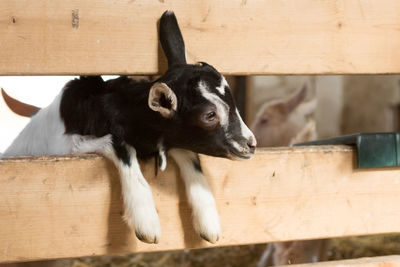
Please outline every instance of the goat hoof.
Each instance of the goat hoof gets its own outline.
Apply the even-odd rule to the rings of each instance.
[[[136,212],[129,212],[124,215],[124,219],[130,227],[132,229],[134,229],[136,235],[139,240],[146,243],[155,244],[159,242],[161,234],[161,228],[157,212],[153,206],[145,206],[143,205],[138,207],[134,211]]]
[[[159,236],[156,235],[152,236],[146,235],[138,231],[135,231],[135,234],[138,239],[143,242],[151,244],[158,244],[159,240]]]
[[[200,237],[209,242],[210,242],[210,241],[207,236],[206,236],[202,233],[200,233]]]
[[[200,233],[200,237],[207,241],[208,242],[214,244],[219,240],[219,236],[218,235],[214,236],[208,236],[203,233]]]
[[[157,217],[157,221],[149,221],[145,224],[142,224],[140,228],[139,226],[134,227],[136,236],[140,241],[151,244],[156,244],[159,242],[161,234],[161,228]],[[143,227],[143,226],[147,226],[148,227]]]
[[[221,235],[221,231],[220,224],[217,211],[215,207],[203,208],[200,212],[195,212],[194,221],[194,226],[197,233],[205,240],[213,244],[216,243]]]
[[[206,241],[210,243],[214,244],[219,240],[219,236],[214,237],[211,239],[204,234],[202,233],[200,233],[200,237]]]

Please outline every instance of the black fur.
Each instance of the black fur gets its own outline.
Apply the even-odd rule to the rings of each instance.
[[[131,160],[130,155],[127,150],[125,146],[123,146],[123,141],[118,138],[114,136],[113,137],[112,141],[113,143],[113,148],[117,157],[126,165],[129,166],[131,166]]]
[[[104,106],[106,101],[105,97],[107,92],[103,79],[99,76],[92,77],[82,77],[68,82],[65,87],[60,105],[60,113],[61,117],[64,121],[66,132],[70,134],[93,135],[100,137],[109,133],[110,122],[106,118],[105,110]]]
[[[197,118],[199,108],[208,103],[196,88],[200,79],[205,81],[211,86],[218,86],[221,78],[218,73],[209,65],[185,65],[169,69],[167,73],[155,82],[164,82],[175,92],[178,102],[177,111],[171,119],[167,119],[149,108],[148,103],[149,91],[154,82],[139,82],[123,76],[119,78],[105,82],[99,77],[82,77],[69,82],[65,87],[60,107],[60,112],[65,124],[67,134],[93,135],[99,137],[111,133],[117,140],[122,140],[136,149],[139,158],[146,159],[158,155],[158,142],[162,139],[167,150],[173,147],[188,149],[200,153],[224,157],[229,153],[228,144],[224,143],[224,132],[220,127],[211,132],[201,128],[194,122]],[[231,94],[226,94],[225,99],[228,103],[234,103]]]
[[[176,19],[175,14],[169,11],[165,11],[160,20],[160,25],[159,29],[160,41],[163,49],[168,59],[168,67],[170,68],[175,65],[180,64],[186,64],[185,48],[183,38]]]

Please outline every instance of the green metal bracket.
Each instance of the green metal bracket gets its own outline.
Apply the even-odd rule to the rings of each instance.
[[[356,146],[358,158],[358,168],[366,168],[387,167],[400,166],[400,132],[393,132],[389,133],[368,133],[356,134],[321,140],[314,141],[296,144],[293,146],[325,145],[349,145]]]

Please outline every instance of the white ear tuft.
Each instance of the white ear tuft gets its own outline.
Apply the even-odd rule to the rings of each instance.
[[[149,93],[148,104],[150,108],[154,111],[159,112],[163,117],[167,118],[171,118],[174,113],[177,109],[177,98],[174,92],[164,83],[159,83],[159,82],[154,84],[151,88]]]

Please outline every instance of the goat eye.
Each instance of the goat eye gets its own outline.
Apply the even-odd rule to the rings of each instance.
[[[260,123],[263,124],[267,124],[269,120],[267,120],[269,119],[265,117],[261,119]]]
[[[206,130],[212,130],[217,126],[219,122],[219,118],[217,113],[216,112],[216,111],[207,110],[207,111],[201,114],[197,121],[197,125]]]
[[[215,119],[216,115],[217,114],[213,111],[211,112],[210,112],[205,115],[205,119],[208,121],[213,121]]]

